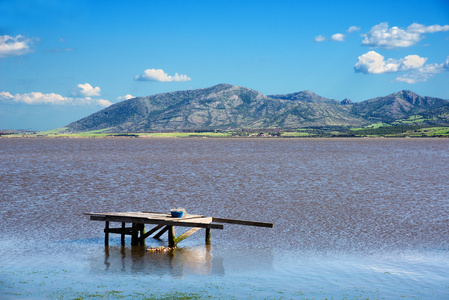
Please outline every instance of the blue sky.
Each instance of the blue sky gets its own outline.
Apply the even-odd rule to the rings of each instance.
[[[422,95],[449,99],[449,1],[321,1],[229,1],[104,1],[0,0],[0,129],[19,129],[46,130],[61,127],[106,107],[130,97],[145,96],[179,90],[203,88],[222,83],[227,83],[247,87],[261,92],[266,95],[288,93],[309,90],[322,96],[338,100],[348,98],[357,102],[407,89]]]

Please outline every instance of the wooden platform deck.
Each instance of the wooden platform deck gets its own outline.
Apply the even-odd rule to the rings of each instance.
[[[206,244],[210,244],[211,234],[211,229],[224,229],[222,223],[226,223],[242,225],[272,228],[273,223],[258,222],[210,217],[200,215],[188,214],[184,214],[182,218],[176,218],[171,216],[171,214],[156,212],[108,212],[104,213],[84,213],[90,216],[90,220],[105,222],[105,245],[109,244],[109,233],[121,234],[121,244],[125,245],[125,235],[131,235],[131,244],[134,245],[144,244],[146,238],[154,234],[154,238],[160,238],[166,232],[168,232],[169,247],[176,247],[177,244],[202,228],[206,228]],[[191,229],[175,238],[175,226],[187,227],[191,227]],[[121,223],[121,227],[117,228],[110,228],[110,222],[116,222]],[[145,224],[152,224],[156,226],[147,232],[145,232]],[[130,223],[132,227],[126,227],[126,223]]]

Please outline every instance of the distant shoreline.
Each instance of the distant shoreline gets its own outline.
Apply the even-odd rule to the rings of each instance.
[[[262,136],[256,135],[252,136],[212,135],[208,135],[177,133],[163,134],[165,133],[160,133],[156,134],[47,134],[7,134],[0,135],[0,139],[35,139],[39,138],[46,139],[274,139],[278,140],[293,139],[316,139],[320,138],[337,139],[386,139],[397,138],[401,139],[408,138],[426,138],[424,139],[433,138],[449,138],[449,135],[386,135],[384,136],[380,135],[358,136],[330,135],[304,135],[288,136],[290,135],[282,136]]]
[[[357,128],[353,128],[338,126],[316,127],[292,129],[272,128],[244,128],[229,130],[202,130],[198,129],[194,130],[174,131],[130,132],[107,132],[107,129],[96,130],[81,132],[72,132],[66,127],[45,131],[17,130],[0,130],[0,137],[20,137],[33,138],[37,137],[54,138],[257,138],[268,139],[301,138],[318,138],[322,137],[327,138],[378,138],[382,137],[387,138],[404,138],[408,137],[412,138],[423,137],[421,138],[438,137],[449,137],[449,126],[436,125],[432,126],[404,125],[399,125],[391,126],[384,124],[371,124],[373,125]]]

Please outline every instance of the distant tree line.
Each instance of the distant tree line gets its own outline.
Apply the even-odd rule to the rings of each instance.
[[[395,126],[384,126],[376,128],[367,128],[354,131],[355,135],[359,136],[380,135],[378,136],[395,135],[400,135],[407,132],[412,131],[418,132],[420,130],[424,128],[428,128],[433,126],[427,125],[397,125]]]

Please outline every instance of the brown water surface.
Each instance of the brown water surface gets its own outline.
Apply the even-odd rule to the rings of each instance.
[[[33,262],[51,260],[48,256],[72,249],[86,264],[60,257],[60,263],[81,277],[86,268],[94,274],[137,273],[141,272],[178,279],[188,274],[220,276],[223,284],[233,285],[236,281],[251,276],[253,286],[241,288],[241,292],[270,297],[282,290],[288,298],[303,293],[308,279],[313,278],[317,285],[308,295],[313,298],[321,295],[340,296],[354,288],[358,278],[366,278],[359,285],[364,286],[367,294],[376,297],[397,296],[397,286],[388,286],[385,274],[399,273],[403,279],[412,276],[403,283],[403,291],[409,290],[421,281],[435,283],[429,296],[448,296],[449,285],[443,278],[449,274],[439,269],[443,264],[439,260],[448,258],[449,240],[449,139],[126,139],[0,139],[0,231],[3,241],[3,264],[20,271]],[[148,257],[143,249],[119,246],[119,237],[113,237],[109,248],[105,252],[101,222],[90,222],[83,212],[122,211],[165,211],[181,205],[189,212],[219,217],[271,222],[275,225],[273,229],[226,225],[224,230],[212,230],[212,248],[205,249],[202,230],[180,244],[177,256]],[[5,286],[14,276],[1,268],[4,288],[9,296],[15,288]],[[147,245],[159,245],[167,242],[149,239]],[[272,290],[265,287],[266,279],[274,283]],[[65,288],[56,286],[52,292],[58,293]],[[169,279],[160,284],[171,287]],[[418,289],[414,295],[427,295]],[[82,293],[82,283],[75,293]],[[59,277],[56,265],[52,271]],[[347,280],[344,287],[337,283]],[[324,295],[318,292],[324,286]]]

